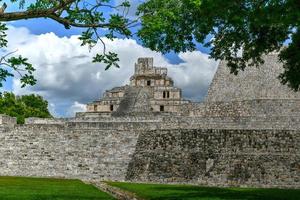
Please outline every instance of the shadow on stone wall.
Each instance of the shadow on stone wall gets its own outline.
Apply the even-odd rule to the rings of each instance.
[[[136,149],[127,171],[126,180],[142,182],[172,182],[201,184],[215,186],[242,186],[265,187],[289,187],[300,188],[300,162],[299,131],[267,130],[203,130],[164,130],[152,131],[140,134]]]

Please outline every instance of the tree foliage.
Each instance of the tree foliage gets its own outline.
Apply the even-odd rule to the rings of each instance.
[[[73,27],[84,28],[82,34],[79,38],[82,42],[82,46],[86,45],[90,48],[94,47],[97,43],[101,43],[103,46],[103,51],[95,55],[92,61],[95,62],[102,62],[107,65],[106,70],[113,66],[119,67],[118,63],[119,59],[116,53],[112,52],[106,52],[105,44],[100,36],[104,34],[108,38],[112,40],[118,36],[129,37],[132,35],[130,27],[134,26],[137,20],[130,20],[127,16],[128,10],[130,6],[128,0],[125,0],[118,5],[113,6],[113,0],[36,0],[32,1],[26,0],[10,0],[10,4],[7,6],[12,6],[12,4],[18,4],[19,10],[12,12],[5,12],[7,5],[1,0],[2,6],[0,10],[0,48],[3,48],[7,46],[6,34],[7,29],[5,22],[27,19],[38,18],[46,18],[51,19],[63,25],[67,30]],[[0,87],[2,87],[2,83],[9,77],[13,77],[16,72],[21,76],[22,88],[26,85],[33,85],[36,81],[33,76],[34,69],[27,59],[21,56],[11,57],[11,53],[2,56],[0,63]],[[106,14],[109,10],[110,14]]]
[[[143,27],[139,30],[138,34],[145,46],[157,51],[168,52],[173,51],[178,52],[182,52],[194,50],[197,42],[202,43],[211,48],[210,56],[215,59],[219,59],[226,60],[231,70],[231,73],[237,74],[240,70],[244,70],[246,66],[257,66],[263,62],[262,56],[271,52],[279,51],[279,58],[284,67],[284,71],[279,77],[282,83],[287,85],[295,91],[300,91],[300,0],[233,0],[229,1],[223,0],[150,0],[139,7],[138,13],[141,17]],[[213,40],[207,42],[207,37],[212,37]],[[288,45],[286,40],[290,40]]]
[[[23,123],[24,123],[25,118],[32,117],[46,118],[50,118],[52,117],[48,110],[48,102],[38,95],[30,95],[16,96],[12,93],[7,93],[7,92],[0,95],[0,114],[5,114],[13,117],[17,117],[17,122],[22,124]]]
[[[30,63],[29,63],[27,58],[23,58],[22,56],[14,57],[7,57],[14,53],[15,52],[10,52],[0,58],[0,87],[4,86],[3,85],[3,83],[8,77],[12,77],[14,76],[13,72],[14,72],[18,73],[21,77],[20,81],[21,81],[23,87],[27,84],[33,85],[36,81],[33,76],[34,69]],[[5,25],[0,23],[0,48],[6,47],[7,45],[7,40],[4,38],[7,36],[5,31],[7,30],[6,26]]]
[[[279,77],[282,83],[296,91],[300,91],[300,5],[299,0],[233,0],[229,1],[223,0],[147,0],[139,6],[137,19],[131,20],[126,16],[130,5],[128,0],[124,0],[120,5],[114,5],[112,0],[9,0],[10,4],[19,4],[19,11],[11,12],[5,12],[7,5],[4,3],[0,11],[0,48],[7,46],[6,33],[7,28],[3,22],[35,18],[46,18],[51,19],[63,25],[67,29],[78,27],[85,29],[79,38],[83,45],[88,45],[91,49],[98,43],[103,44],[103,52],[96,54],[92,61],[106,63],[106,70],[113,66],[119,67],[118,63],[119,59],[117,54],[113,52],[106,52],[105,44],[100,36],[104,34],[106,38],[113,39],[120,36],[127,37],[132,37],[131,27],[136,26],[141,18],[141,27],[138,31],[138,35],[145,46],[157,51],[165,53],[172,51],[182,52],[195,50],[197,43],[202,43],[211,48],[211,58],[226,60],[232,73],[236,74],[248,66],[257,66],[263,63],[262,55],[275,51],[280,51],[279,58],[284,67],[284,71]],[[21,76],[22,86],[35,84],[36,80],[32,76],[34,69],[26,59],[20,56],[11,58],[11,54],[2,55],[0,66],[0,84],[10,76],[14,76],[16,70]],[[108,15],[107,10],[113,11]],[[207,38],[214,38],[208,42]]]

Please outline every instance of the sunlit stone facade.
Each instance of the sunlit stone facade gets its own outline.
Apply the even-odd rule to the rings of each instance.
[[[159,67],[155,67],[153,64],[153,58],[139,58],[135,66],[135,73],[130,79],[130,85],[114,88],[104,93],[103,98],[87,105],[87,112],[97,112],[109,115],[114,112],[118,113],[174,113],[181,114],[182,110],[182,105],[188,105],[189,101],[182,99],[182,93],[180,88],[174,87],[174,81],[167,74],[167,68]]]

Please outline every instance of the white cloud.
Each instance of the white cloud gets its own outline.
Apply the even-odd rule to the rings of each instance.
[[[198,51],[178,54],[183,62],[177,65],[169,64],[167,59],[159,53],[150,50],[139,45],[135,40],[129,39],[118,39],[111,41],[104,38],[108,50],[118,53],[120,60],[120,69],[115,68],[105,71],[103,64],[96,64],[91,62],[93,56],[97,52],[102,52],[102,46],[96,46],[90,53],[87,47],[81,47],[77,36],[67,37],[58,37],[54,33],[50,33],[39,35],[33,35],[25,28],[20,28],[10,27],[8,33],[9,46],[8,51],[18,49],[17,53],[27,57],[36,69],[34,75],[38,81],[36,85],[32,87],[21,88],[18,77],[13,80],[13,91],[18,94],[36,93],[41,95],[48,100],[51,107],[52,114],[59,116],[69,116],[73,115],[75,111],[82,109],[81,105],[100,98],[105,90],[128,83],[129,77],[133,74],[134,64],[138,57],[154,57],[154,64],[158,66],[167,66],[170,74],[174,79],[176,86],[182,87],[184,96],[188,98],[200,100],[205,95],[216,68],[216,62],[208,59],[208,55],[202,53]]]
[[[216,70],[217,62],[209,58],[207,54],[202,53],[199,51],[193,51],[195,52],[180,53],[179,56],[182,61],[184,62],[177,65],[168,65],[169,71],[170,76],[174,78],[175,82],[175,85],[183,89],[183,95],[188,98],[197,101],[199,101],[203,99],[207,92],[208,87]]]
[[[78,103],[80,102],[75,101],[73,105],[71,106],[70,107],[67,112],[67,115],[70,116],[76,116],[74,115],[78,112],[85,112],[86,110],[86,105],[84,104]]]

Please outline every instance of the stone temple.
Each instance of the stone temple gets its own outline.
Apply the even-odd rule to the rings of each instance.
[[[117,87],[105,92],[103,98],[99,100],[87,105],[87,111],[93,113],[93,112],[100,113],[104,116],[106,115],[111,116],[123,116],[133,114],[137,115],[139,113],[145,114],[165,113],[180,114],[182,109],[182,105],[187,105],[189,101],[182,99],[181,89],[174,87],[174,82],[167,74],[167,68],[155,67],[153,65],[153,58],[139,58],[135,66],[135,73],[130,79],[130,86]]]
[[[130,79],[130,85],[114,88],[104,94],[103,98],[87,105],[87,112],[79,113],[74,118],[62,119],[47,119],[29,118],[24,125],[17,125],[15,118],[0,115],[0,176],[24,176],[74,178],[90,181],[112,180],[119,181],[168,183],[190,183],[200,185],[218,186],[300,188],[300,93],[291,92],[286,86],[281,85],[277,77],[283,69],[276,54],[264,55],[265,63],[257,68],[249,67],[236,76],[230,74],[225,62],[221,61],[204,102],[190,102],[182,98],[180,89],[173,86],[173,80],[167,76],[167,69],[153,66],[153,58],[140,58],[135,65],[135,73]]]

